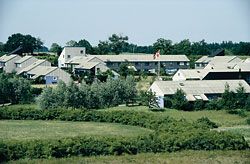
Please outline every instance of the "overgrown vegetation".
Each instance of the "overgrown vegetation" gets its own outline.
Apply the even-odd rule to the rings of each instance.
[[[73,108],[79,108],[96,109],[108,107],[113,106],[124,103],[129,103],[135,99],[136,95],[135,83],[133,77],[129,76],[125,80],[121,79],[113,80],[108,78],[107,82],[95,82],[91,85],[86,85],[88,84],[82,83],[79,87],[73,82],[67,85],[61,81],[55,88],[45,88],[41,95],[38,98],[38,103],[41,109],[52,109],[60,107]]]
[[[17,104],[18,103],[27,103],[33,100],[32,95],[32,90],[31,85],[29,81],[23,78],[18,77],[13,74],[10,74],[0,73],[0,104],[7,103]]]
[[[0,119],[31,119],[35,120],[39,119],[46,120],[83,121],[107,122],[144,127],[156,131],[154,133],[137,138],[87,137],[79,137],[48,140],[24,141],[0,141],[0,155],[2,160],[13,160],[21,158],[41,158],[60,157],[80,155],[84,156],[93,155],[124,154],[122,153],[135,154],[143,152],[169,152],[186,149],[201,150],[213,150],[217,149],[221,150],[228,149],[236,150],[248,148],[247,142],[239,135],[226,132],[209,131],[211,127],[215,127],[215,124],[206,118],[201,119],[194,123],[190,123],[185,120],[178,120],[168,117],[163,117],[145,112],[137,111],[125,111],[103,110],[99,111],[93,110],[81,110],[77,109],[73,110],[62,109],[46,110],[41,110],[30,108],[23,108],[11,109],[5,107],[0,110]]]

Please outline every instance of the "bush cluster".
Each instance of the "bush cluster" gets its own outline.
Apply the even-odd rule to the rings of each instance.
[[[27,103],[33,100],[32,97],[31,89],[31,85],[27,79],[21,78],[18,77],[13,74],[0,73],[0,104],[5,103],[10,103],[14,104],[21,103]]]
[[[60,81],[56,88],[48,88],[44,89],[42,93],[38,98],[38,104],[41,109],[51,109],[60,107],[73,108],[79,108],[96,109],[108,107],[113,106],[124,103],[127,103],[133,100],[136,96],[136,92],[135,83],[133,77],[130,76],[125,79],[118,79],[116,80],[108,79],[107,82],[94,82],[91,86],[83,83],[79,86],[72,82],[68,85]]]

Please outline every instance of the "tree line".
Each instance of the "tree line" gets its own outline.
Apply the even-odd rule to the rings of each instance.
[[[128,42],[129,38],[130,37],[116,34],[112,34],[107,40],[101,41],[95,46],[91,45],[89,41],[84,38],[78,41],[71,40],[66,43],[66,46],[72,46],[74,47],[78,46],[82,47],[86,47],[86,53],[91,54],[119,54],[124,52],[133,53],[143,53],[152,54],[159,50],[161,54],[174,54],[197,55],[208,55],[212,53],[218,49],[225,49],[225,53],[229,55],[246,55],[250,56],[250,42],[241,42],[223,41],[220,43],[208,43],[204,40],[196,42],[192,42],[188,39],[185,39],[179,42],[174,43],[173,41],[169,39],[161,38],[157,39],[152,45],[147,45],[143,46]],[[7,42],[5,43],[0,42],[0,54],[9,53],[11,52],[20,46],[23,48],[17,52],[18,54],[27,53],[32,53],[35,51],[46,51],[46,48],[40,38],[36,38],[30,35],[25,35],[19,33],[9,36]],[[53,43],[48,51],[56,53],[59,55],[62,51],[63,47],[57,43]]]

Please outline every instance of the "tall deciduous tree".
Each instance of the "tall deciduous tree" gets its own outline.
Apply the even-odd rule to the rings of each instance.
[[[83,39],[81,40],[76,44],[80,47],[85,47],[86,49],[86,53],[89,54],[93,54],[93,47],[92,46],[87,40]]]
[[[38,38],[33,37],[30,35],[25,35],[18,33],[16,34],[14,34],[9,37],[4,47],[4,50],[7,52],[11,52],[18,48],[19,47],[23,48],[21,49],[17,52],[15,52],[19,54],[26,53],[33,53],[35,49],[37,49],[41,48],[43,44],[41,40]]]
[[[173,47],[172,42],[171,40],[167,40],[162,38],[159,38],[153,45],[154,50],[156,51],[160,50],[161,54],[171,54]]]
[[[58,56],[62,51],[62,47],[56,43],[52,43],[50,50],[50,52],[53,52],[57,54]]]
[[[128,40],[128,36],[124,36],[115,34],[112,34],[111,38],[110,36],[109,38],[111,50],[113,53],[118,54],[122,53],[122,51],[124,47],[124,46],[128,44],[127,42]]]
[[[71,40],[67,42],[66,45],[66,46],[73,47],[77,47],[78,45],[77,41],[73,40]]]

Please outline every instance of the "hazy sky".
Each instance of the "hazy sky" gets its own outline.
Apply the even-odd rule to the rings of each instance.
[[[98,44],[99,40],[106,40],[111,34],[116,33],[129,36],[129,41],[141,45],[149,45],[156,41],[156,39],[161,37],[178,42],[186,38],[192,41],[199,41],[204,39],[208,42],[221,42],[222,40],[243,41],[250,41],[250,0],[0,0],[0,42],[6,42],[8,37],[14,33],[30,34],[41,39],[48,48],[54,42],[64,46],[67,41],[74,40],[87,39],[90,43],[94,45]]]

